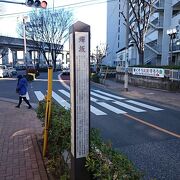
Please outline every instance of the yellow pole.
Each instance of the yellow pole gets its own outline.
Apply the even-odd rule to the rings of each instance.
[[[53,70],[52,67],[48,67],[48,88],[47,97],[46,101],[47,99],[46,106],[45,121],[44,136],[43,151],[43,157],[47,156],[46,155],[48,140],[48,130],[50,122],[51,111],[52,95],[52,76],[53,72],[52,74]]]
[[[43,157],[45,157],[47,148],[48,136],[48,108],[49,110],[48,103],[49,105],[48,101],[48,99],[46,103],[46,108],[45,121],[44,136],[43,151]]]
[[[52,97],[52,83],[53,69],[54,68],[50,67],[47,69],[49,70],[48,73],[49,71],[48,76],[48,98],[49,104],[48,119],[48,127],[49,129],[50,121],[51,111]]]

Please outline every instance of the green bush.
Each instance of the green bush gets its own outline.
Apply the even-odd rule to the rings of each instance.
[[[90,79],[94,82],[99,83],[100,83],[100,79],[97,73],[91,73]]]
[[[117,180],[121,179],[134,180],[140,179],[141,176],[131,163],[125,156],[118,152],[112,149],[111,143],[104,143],[101,138],[98,129],[91,129],[90,136],[91,137],[90,142],[90,152],[86,160],[86,167],[89,172],[92,176],[93,179],[104,180]],[[70,115],[70,111],[67,110],[59,106],[52,102],[52,111],[51,122],[49,130],[48,143],[48,155],[46,163],[47,168],[48,172],[52,174],[55,178],[59,179],[63,179],[67,180],[70,179],[70,144],[71,146],[70,138],[71,134]],[[45,106],[45,101],[40,102],[37,110],[37,114],[38,118],[44,122],[46,105]]]
[[[86,166],[88,170],[93,176],[94,179],[107,180],[120,180],[118,179],[136,180],[140,179],[141,175],[135,168],[131,162],[124,155],[112,149],[111,143],[104,143],[101,138],[98,130],[96,129],[91,129],[91,133],[90,137],[91,137],[90,143],[91,141],[90,152],[86,161]]]
[[[48,136],[48,154],[46,164],[48,172],[52,174],[55,178],[61,177],[61,179],[66,178],[64,179],[69,179],[70,172],[69,168],[68,163],[70,160],[70,128],[71,130],[70,121],[70,111],[66,110],[65,108],[61,107],[54,103],[52,103],[52,110],[51,119]],[[37,111],[37,116],[44,124],[46,106],[45,101],[40,101],[39,104]]]
[[[129,66],[132,67],[136,67],[149,68],[156,68],[169,69],[180,69],[180,66],[174,66],[176,65],[172,66],[174,65],[165,66],[161,66],[149,65],[138,65],[134,66]]]

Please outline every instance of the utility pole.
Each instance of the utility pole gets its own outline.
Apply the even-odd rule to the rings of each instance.
[[[26,67],[26,71],[27,69],[27,51],[26,38],[26,17],[23,17],[23,32],[24,46],[24,59]]]
[[[99,48],[97,44],[96,49],[96,72],[99,73],[98,69],[99,71],[99,49],[97,48]]]
[[[125,69],[124,84],[124,90],[127,91],[128,91],[128,55],[129,41],[129,0],[127,0],[126,15],[126,21],[127,19],[126,26],[126,46],[125,55],[126,53],[125,58]]]

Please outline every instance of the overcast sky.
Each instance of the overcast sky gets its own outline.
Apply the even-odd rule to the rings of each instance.
[[[72,9],[74,14],[75,21],[79,20],[91,26],[91,50],[95,49],[95,47],[101,43],[106,43],[106,0],[88,0],[54,0],[54,7],[64,6]],[[0,30],[0,34],[12,36],[16,36],[16,26],[17,18],[18,16],[22,16],[22,14],[15,14],[13,13],[25,12],[30,11],[31,8],[27,7],[23,5],[19,5],[4,3],[0,3],[0,5],[3,5],[2,11],[0,11],[0,24],[1,22]],[[47,0],[48,5],[48,9],[53,7],[53,0]],[[24,2],[26,1],[20,0],[14,0],[14,2]],[[8,16],[7,14],[13,14],[15,15],[11,16]],[[6,16],[1,15],[6,14]],[[64,5],[68,5],[70,6],[66,6]]]

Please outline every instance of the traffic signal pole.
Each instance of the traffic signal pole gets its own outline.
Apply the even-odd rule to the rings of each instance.
[[[25,3],[18,2],[10,1],[0,0],[0,2],[7,3],[17,4],[26,5]]]
[[[47,2],[45,1],[40,2],[40,0],[35,0],[37,1],[31,0],[26,0],[25,4],[24,2],[18,2],[10,1],[0,0],[0,2],[4,3],[8,3],[15,4],[25,5],[29,7],[41,8],[45,9],[47,6]]]

